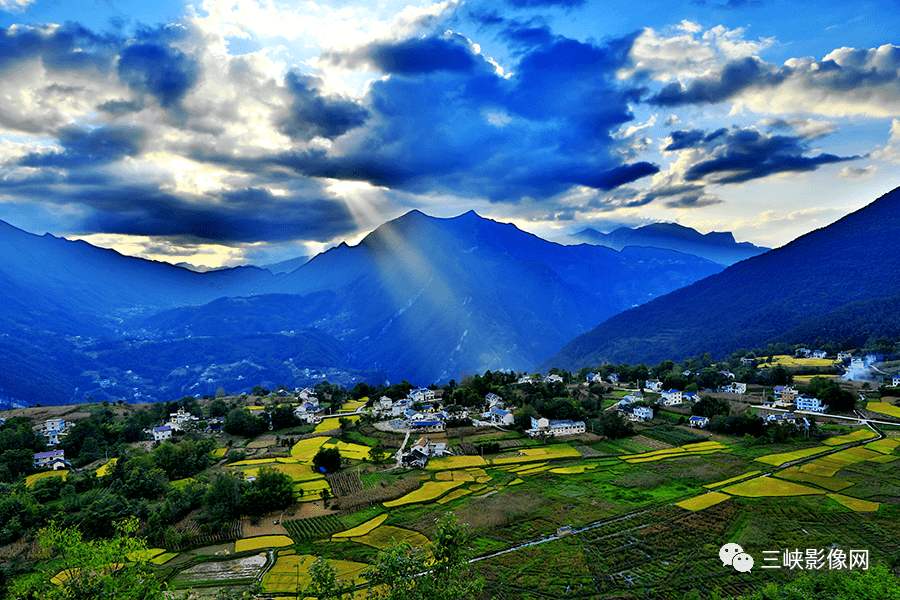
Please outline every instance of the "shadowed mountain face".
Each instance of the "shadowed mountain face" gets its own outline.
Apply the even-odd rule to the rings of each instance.
[[[5,224],[0,233],[2,297],[9,300],[0,311],[5,336],[0,337],[0,350],[25,347],[18,376],[0,375],[2,393],[26,403],[98,399],[168,399],[190,393],[214,393],[219,386],[234,392],[257,385],[300,385],[322,379],[351,384],[357,378],[407,379],[423,384],[496,368],[529,369],[573,337],[592,328],[609,316],[721,270],[715,263],[669,250],[628,248],[620,252],[602,246],[561,246],[469,212],[453,219],[435,219],[414,211],[378,228],[354,248],[341,244],[286,274],[248,267],[201,273],[127,257],[83,243],[24,233]],[[40,376],[57,382],[52,399],[39,392],[42,386],[22,383],[41,361],[49,365]]]
[[[693,229],[672,223],[656,223],[637,228],[619,228],[607,234],[588,228],[570,236],[574,241],[605,246],[619,250],[629,246],[651,247],[674,250],[701,257],[726,266],[766,252],[769,248],[756,246],[748,242],[737,243],[730,232],[713,232],[702,234]]]
[[[849,347],[862,344],[870,337],[900,335],[900,323],[892,312],[900,296],[900,188],[829,226],[807,234],[781,248],[734,265],[720,273],[616,316],[575,339],[542,365],[575,368],[607,362],[653,363],[663,359],[676,360],[708,352],[719,357],[740,348],[765,347],[769,342],[838,343]]]

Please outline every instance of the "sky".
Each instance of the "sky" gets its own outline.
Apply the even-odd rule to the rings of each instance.
[[[736,239],[774,248],[845,216],[899,185],[900,150],[900,15],[895,0],[825,3],[806,0],[712,0],[620,2],[578,0],[283,2],[264,0],[141,1],[99,0],[0,0],[0,219],[34,234],[46,232],[148,258],[210,266],[264,264],[319,252],[343,240],[353,244],[378,225],[414,209],[442,218],[474,211],[558,242],[587,227],[601,230],[673,221],[704,232],[733,231]]]

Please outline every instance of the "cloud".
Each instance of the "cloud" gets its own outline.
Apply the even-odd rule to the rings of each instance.
[[[838,130],[836,125],[828,121],[822,121],[810,118],[804,118],[794,117],[788,118],[776,117],[763,119],[760,124],[771,130],[791,131],[807,139],[814,139],[834,132]]]
[[[370,113],[354,101],[337,97],[328,97],[322,94],[321,89],[323,85],[321,78],[309,75],[303,75],[295,70],[286,74],[284,79],[285,85],[293,99],[290,109],[290,115],[281,122],[281,130],[292,138],[308,141],[317,136],[332,140],[363,124]]]
[[[413,76],[439,71],[473,71],[478,63],[464,38],[456,33],[439,37],[435,36],[417,39],[409,39],[392,42],[385,41],[368,44],[350,51],[333,51],[323,53],[320,59],[323,63],[341,68],[357,70],[369,68],[385,73]]]
[[[867,179],[873,176],[878,168],[871,164],[870,166],[860,168],[858,167],[845,167],[836,174],[836,177],[846,180],[862,180]]]
[[[117,72],[121,80],[135,91],[151,95],[165,108],[175,108],[197,81],[199,75],[197,62],[172,45],[149,42],[128,45],[121,51],[117,65]],[[144,36],[152,39],[158,36],[151,34]]]
[[[146,131],[142,128],[130,125],[111,124],[93,129],[84,129],[72,126],[63,128],[56,134],[63,148],[61,152],[45,153],[32,153],[20,159],[19,164],[25,167],[37,167],[72,168],[102,165],[115,162],[127,156],[135,156],[140,152],[146,138]]]
[[[695,194],[693,195],[685,195],[675,200],[669,201],[664,205],[669,208],[688,209],[700,208],[714,205],[722,203],[722,199],[715,195],[709,194]]]
[[[758,88],[778,86],[791,74],[788,70],[779,70],[755,57],[747,57],[729,62],[717,72],[708,76],[695,78],[688,86],[678,83],[670,83],[659,92],[648,99],[649,103],[662,106],[677,106],[689,104],[709,104],[722,102],[734,97],[746,89],[752,87]]]
[[[809,151],[803,137],[766,134],[752,128],[733,128],[729,130],[721,129],[708,134],[698,130],[673,132],[670,142],[663,151],[696,151],[692,157],[692,162],[683,175],[685,181],[705,181],[713,183],[741,183],[779,173],[812,171],[823,165],[858,159],[858,156],[842,157],[825,153],[814,156],[803,156]]]
[[[19,12],[23,11],[32,4],[34,0],[0,0],[0,9],[13,12]]]

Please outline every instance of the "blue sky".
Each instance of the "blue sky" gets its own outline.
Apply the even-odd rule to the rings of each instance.
[[[471,210],[560,242],[579,229],[671,221],[706,231],[733,231],[737,239],[774,247],[835,220],[895,187],[900,159],[900,19],[893,0],[827,5],[807,1],[721,0],[610,2],[543,0],[348,3],[209,0],[195,3],[159,2],[0,0],[0,218],[28,231],[76,237],[129,254],[212,266],[270,262],[316,252],[342,240],[355,241],[381,223],[415,208],[436,216],[453,216]]]

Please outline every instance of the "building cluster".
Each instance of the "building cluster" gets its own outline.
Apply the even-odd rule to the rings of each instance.
[[[410,449],[406,452],[402,454],[401,460],[402,466],[424,468],[430,459],[439,457],[452,455],[445,442],[431,442],[428,437],[423,436],[411,445]]]
[[[818,398],[814,398],[804,394],[800,394],[793,386],[776,386],[774,389],[774,400],[765,400],[762,405],[777,408],[781,408],[820,413],[824,413],[829,406],[825,404]]]
[[[170,439],[175,431],[183,431],[188,424],[200,422],[200,418],[195,416],[180,407],[176,412],[170,413],[168,421],[159,426],[144,430],[148,435],[152,435],[154,440],[160,442]]]
[[[581,421],[561,420],[551,420],[541,417],[531,417],[531,428],[525,431],[531,438],[554,437],[560,437],[564,436],[582,434],[586,432],[586,427],[585,422]]]
[[[62,418],[46,419],[43,427],[40,431],[40,435],[46,438],[46,444],[49,448],[60,443],[60,438],[68,434],[68,430],[75,424]]]

